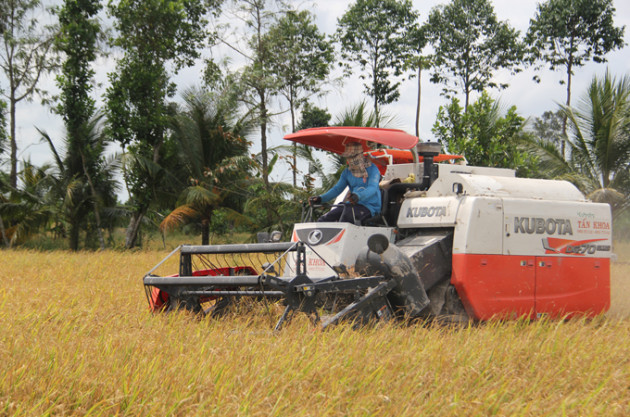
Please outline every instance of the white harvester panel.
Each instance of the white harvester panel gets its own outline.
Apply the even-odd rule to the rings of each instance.
[[[403,201],[399,214],[398,225],[401,228],[430,227],[451,227],[455,225],[455,221],[460,198],[454,196],[450,197],[440,197],[436,198],[422,197],[408,198]]]
[[[470,167],[447,166],[427,192],[425,197],[410,197],[403,200],[397,224],[401,228],[435,228],[454,227],[453,253],[523,255],[569,255],[582,254],[586,256],[611,257],[611,213],[608,205],[589,202],[574,185],[566,181],[515,178],[512,170],[484,168],[487,175],[456,171]]]
[[[486,254],[501,254],[503,243],[502,223],[503,213],[502,201],[500,198],[467,196],[461,198],[458,212],[456,222],[453,245],[453,253]]]
[[[535,199],[536,200],[586,201],[578,189],[567,181],[557,181],[538,179],[517,178],[509,176],[471,174],[454,172],[450,172],[442,175],[434,182],[427,192],[427,197],[454,195],[454,184],[462,184],[462,195],[469,196],[482,196]],[[499,169],[494,169],[496,174]],[[512,170],[503,170],[508,172]]]
[[[353,267],[357,257],[361,250],[366,248],[368,238],[375,234],[383,234],[389,238],[390,242],[394,242],[394,229],[389,227],[360,227],[353,224],[341,222],[319,222],[315,223],[303,223],[295,224],[291,241],[303,241],[309,245],[306,250],[306,263],[307,275],[312,278],[323,278],[331,276],[335,273],[326,263],[332,266],[343,264],[347,267]]]
[[[503,253],[507,255],[558,256],[571,256],[607,258],[611,256],[612,234],[612,223],[609,205],[605,204],[563,201],[539,201],[520,199],[504,199],[504,244]]]

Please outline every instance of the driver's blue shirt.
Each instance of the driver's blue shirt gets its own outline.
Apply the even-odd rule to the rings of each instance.
[[[343,171],[339,180],[330,190],[320,196],[323,202],[329,201],[335,198],[348,186],[351,193],[356,194],[358,198],[358,203],[369,209],[372,216],[380,213],[381,207],[381,198],[379,186],[381,176],[377,167],[372,163],[366,170],[368,174],[367,180],[364,183],[364,178],[355,177],[348,168]]]

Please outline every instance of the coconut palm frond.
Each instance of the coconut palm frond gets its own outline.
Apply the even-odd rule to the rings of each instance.
[[[200,208],[214,205],[220,202],[221,198],[219,194],[214,192],[209,189],[202,186],[191,186],[186,189],[183,194],[183,201],[185,201],[185,204],[189,206]]]
[[[42,136],[42,140],[45,140],[48,144],[54,157],[57,164],[57,166],[60,172],[63,173],[65,169],[64,165],[61,158],[60,157],[54,144],[48,133],[36,127],[36,129],[40,134]]]
[[[180,227],[193,221],[201,217],[201,213],[195,208],[191,206],[187,205],[183,205],[176,208],[163,219],[159,226],[162,231],[172,230],[178,227]]]

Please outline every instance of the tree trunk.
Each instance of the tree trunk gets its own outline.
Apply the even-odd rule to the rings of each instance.
[[[6,247],[9,248],[10,248],[10,243],[6,235],[5,229],[2,217],[0,214],[0,233],[2,236],[3,241]]]
[[[17,188],[17,152],[16,129],[16,123],[15,119],[16,115],[16,100],[15,102],[13,87],[11,87],[12,91],[10,99],[10,166],[10,176],[9,178],[11,187],[15,189]]]
[[[70,250],[74,251],[78,251],[79,241],[80,227],[76,219],[73,217],[70,222],[69,240],[69,244]]]
[[[469,101],[470,91],[468,87],[466,87],[465,92],[465,100],[464,113],[467,113],[468,105],[469,105]]]
[[[201,245],[209,245],[210,224],[210,221],[207,219],[203,219],[201,223],[202,239]]]
[[[101,227],[100,210],[99,212],[98,201],[96,191],[90,175],[87,169],[84,154],[81,150],[80,154],[81,156],[83,170],[89,184],[92,196],[97,228],[97,233],[99,241],[100,250],[105,250],[105,243]]]
[[[420,119],[421,97],[421,80],[422,66],[422,62],[420,61],[418,65],[418,84],[417,103],[416,114],[415,127],[415,131],[416,135],[418,138],[420,137],[419,132]]]
[[[140,209],[134,213],[131,218],[128,226],[126,231],[125,242],[125,248],[130,249],[136,246],[136,242],[139,228],[144,214],[144,210]]]
[[[378,53],[377,51],[374,55],[372,63],[372,84],[374,95],[374,114],[376,126],[378,128],[380,128],[380,117],[378,105],[378,97],[377,93],[378,89],[377,86],[378,78],[377,73]],[[378,46],[377,49],[378,51]]]
[[[142,220],[148,209],[150,202],[145,203],[141,203],[137,210],[134,213],[126,230],[125,243],[126,250],[137,246],[137,241],[138,233]],[[153,147],[153,153],[152,157],[153,161],[156,165],[159,163],[160,159],[159,151],[163,143],[162,132],[156,135],[157,138],[156,143]],[[149,201],[156,195],[154,191],[156,184],[153,178],[147,178],[149,183],[145,191],[150,196]]]
[[[261,123],[260,127],[261,139],[261,146],[262,168],[262,175],[264,183],[266,188],[269,189],[268,168],[267,142],[266,138],[267,118],[267,111],[265,103],[265,95],[264,90],[259,90],[260,105],[260,109]]]
[[[292,168],[293,186],[297,188],[297,144],[295,141],[292,146],[292,160],[293,166]],[[292,102],[290,103],[291,123],[291,132],[294,133],[295,131],[295,112],[294,107]]]
[[[570,107],[571,97],[571,92],[572,70],[572,53],[570,53],[567,62],[567,96],[565,104],[567,108]],[[566,140],[567,136],[566,132],[567,128],[567,115],[565,112],[563,115],[562,133],[561,144],[561,153],[562,157],[566,160],[565,149]],[[573,39],[571,42],[571,47],[573,47]]]

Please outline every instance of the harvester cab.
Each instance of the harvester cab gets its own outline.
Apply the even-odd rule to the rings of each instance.
[[[155,312],[182,308],[216,317],[222,315],[236,299],[244,297],[281,301],[286,307],[275,328],[280,328],[296,310],[307,313],[318,323],[324,328],[343,320],[365,323],[376,320],[437,318],[455,322],[496,318],[593,316],[605,312],[610,304],[610,260],[612,253],[612,222],[609,205],[589,202],[573,185],[565,181],[516,178],[514,170],[461,165],[461,157],[441,154],[439,143],[419,143],[417,138],[400,130],[350,127],[310,128],[288,135],[284,138],[341,155],[348,140],[362,143],[365,152],[379,168],[383,180],[381,186],[382,212],[364,224],[309,222],[295,224],[290,241],[235,245],[181,246],[169,256],[179,253],[179,274],[167,276],[153,274],[157,267],[145,274],[144,283],[150,307]]]

